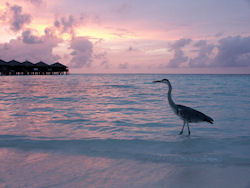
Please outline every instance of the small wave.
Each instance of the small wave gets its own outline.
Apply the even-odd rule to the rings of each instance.
[[[131,88],[136,89],[137,87],[133,85],[117,85],[113,84],[115,85],[105,85],[106,87],[117,88],[126,88],[124,89],[128,88]]]
[[[87,122],[90,120],[84,119],[80,118],[82,119],[62,119],[50,120],[46,122],[51,124],[53,123],[62,124],[69,124],[76,123]]]
[[[52,101],[66,102],[75,102],[79,101],[75,98],[69,97],[57,97],[52,99],[54,100]]]
[[[132,112],[130,111],[135,112],[142,112],[147,110],[148,109],[134,108],[109,108],[108,111],[113,112]]]
[[[41,150],[47,152],[54,152],[67,153],[73,155],[84,155],[97,157],[114,158],[134,160],[162,163],[191,164],[202,164],[245,165],[250,166],[250,159],[248,154],[243,155],[239,155],[231,153],[231,148],[224,147],[228,144],[227,143],[215,142],[211,142],[211,140],[207,139],[200,143],[201,139],[195,139],[190,142],[190,139],[178,139],[171,141],[162,141],[142,140],[136,139],[130,140],[108,139],[91,139],[67,140],[56,138],[47,138],[43,139],[31,137],[6,135],[0,135],[0,148],[10,148],[19,149],[27,151],[34,150]]]
[[[32,108],[28,110],[32,112],[34,111],[37,112],[46,112],[56,110],[54,108],[48,107],[41,107],[39,108]]]

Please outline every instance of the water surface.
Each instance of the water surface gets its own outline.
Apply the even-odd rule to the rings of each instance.
[[[14,187],[111,187],[181,187],[185,186],[196,187],[250,187],[250,180],[247,174],[250,174],[250,151],[249,147],[250,139],[250,75],[100,75],[94,75],[36,76],[4,76],[0,77],[0,177],[0,185]],[[152,83],[152,81],[167,78],[171,81],[173,88],[173,97],[176,103],[192,107],[212,117],[215,121],[214,125],[203,123],[191,124],[191,137],[187,136],[186,128],[182,136],[178,135],[183,123],[171,110],[167,101],[167,85]],[[220,180],[214,180],[219,176]]]

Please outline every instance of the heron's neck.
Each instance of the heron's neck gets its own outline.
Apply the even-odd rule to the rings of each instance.
[[[172,91],[172,87],[170,83],[168,85],[169,88],[168,93],[168,98],[169,106],[170,104],[171,108],[176,109],[176,105],[173,100],[172,97],[171,93]]]

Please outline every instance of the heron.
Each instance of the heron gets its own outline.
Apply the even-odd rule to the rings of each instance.
[[[187,125],[188,129],[188,135],[192,134],[191,133],[189,125],[189,123],[207,122],[211,124],[213,124],[213,122],[214,120],[210,117],[201,112],[189,107],[183,105],[175,104],[175,103],[172,98],[171,91],[172,93],[172,86],[169,80],[167,79],[161,79],[163,80],[153,81],[155,83],[164,83],[168,85],[168,101],[171,108],[176,115],[180,117],[183,121],[183,126],[179,134],[180,136],[181,134],[182,136],[185,125]]]

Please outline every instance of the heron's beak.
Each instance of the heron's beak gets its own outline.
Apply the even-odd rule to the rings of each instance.
[[[159,80],[157,81],[153,81],[153,83],[161,83],[161,81]]]

